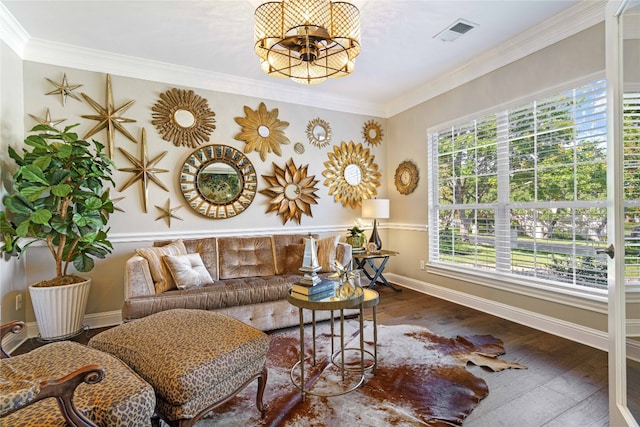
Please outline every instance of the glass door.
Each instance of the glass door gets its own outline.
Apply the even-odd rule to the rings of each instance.
[[[640,0],[613,1],[607,2],[606,19],[606,32],[609,127],[608,132],[608,193],[609,207],[608,211],[609,260],[608,264],[609,312],[609,400],[610,426],[639,426],[630,407],[637,408],[637,388],[630,388],[627,376],[627,356],[628,342],[638,338],[628,325],[635,324],[627,319],[638,319],[638,302],[627,298],[627,295],[636,295],[640,281],[640,98],[640,19]]]

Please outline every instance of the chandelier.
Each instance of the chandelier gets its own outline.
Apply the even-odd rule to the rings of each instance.
[[[354,61],[360,52],[360,32],[359,11],[357,7],[347,1],[309,0],[268,1],[257,7],[254,15],[255,51],[260,59],[262,71],[273,77],[289,78],[298,83],[305,84],[314,84],[323,82],[326,78],[343,77],[353,72],[355,66]]]

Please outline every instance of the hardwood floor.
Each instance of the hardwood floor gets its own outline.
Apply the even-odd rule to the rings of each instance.
[[[468,366],[469,370],[486,381],[489,388],[489,394],[464,422],[464,427],[482,427],[493,426],[523,427],[528,426],[563,427],[608,426],[608,384],[607,353],[599,350],[481,312],[407,289],[400,293],[378,288],[381,295],[378,310],[378,323],[383,324],[397,324],[408,323],[422,325],[443,336],[489,334],[502,340],[506,351],[502,358],[528,366],[528,370],[507,370],[500,372],[490,372],[474,366]],[[640,420],[640,394],[637,388],[640,377],[640,363],[629,362],[629,383],[635,394],[629,397],[629,405],[635,412],[636,419]]]
[[[468,366],[469,370],[486,381],[489,388],[489,394],[463,423],[465,427],[507,426],[512,427],[540,426],[551,427],[565,427],[608,426],[608,389],[607,356],[605,352],[527,327],[478,311],[451,303],[404,288],[400,294],[386,288],[376,288],[380,293],[380,302],[378,306],[378,323],[383,324],[415,324],[425,326],[434,332],[445,336],[489,334],[501,339],[506,349],[505,360],[518,362],[527,366],[528,370],[507,370],[500,372],[490,372],[476,366]],[[628,382],[634,394],[629,397],[629,405],[635,412],[636,419],[640,420],[640,363],[630,362]],[[28,340],[14,354],[22,353],[42,344],[35,340]],[[76,341],[85,342],[98,331],[93,330],[76,337]]]

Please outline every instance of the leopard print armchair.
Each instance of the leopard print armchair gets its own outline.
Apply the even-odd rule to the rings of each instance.
[[[155,396],[152,388],[120,360],[110,355],[71,341],[51,343],[15,357],[10,357],[2,347],[1,340],[8,332],[19,333],[24,329],[24,322],[16,321],[0,325],[0,425],[23,426],[41,425],[58,426],[141,426],[150,425],[155,406]]]

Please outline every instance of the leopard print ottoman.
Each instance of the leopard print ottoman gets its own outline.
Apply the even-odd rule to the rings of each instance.
[[[269,336],[264,333],[233,318],[219,313],[200,310],[176,309],[161,312],[123,324],[94,336],[88,346],[110,353],[122,360],[153,386],[156,394],[157,413],[171,425],[190,426],[212,409],[235,395],[255,379],[258,379],[257,407],[264,414],[262,398],[267,377],[266,356],[269,344]]]

